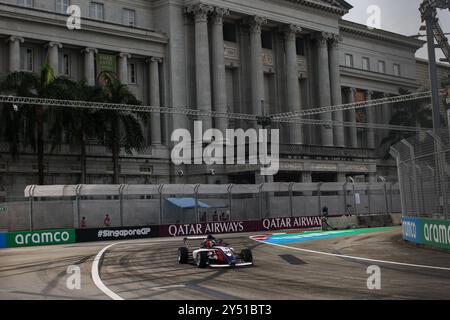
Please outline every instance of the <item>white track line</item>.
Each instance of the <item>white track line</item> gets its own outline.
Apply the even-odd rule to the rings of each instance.
[[[103,254],[110,248],[115,245],[120,244],[118,243],[114,243],[105,247],[100,251],[99,251],[92,264],[91,274],[93,281],[98,288],[109,297],[114,300],[123,300],[125,299],[115,293],[111,290],[104,284],[100,278],[99,273],[99,263],[102,258]]]
[[[362,261],[373,262],[377,263],[386,264],[405,266],[412,267],[430,269],[439,270],[450,271],[450,268],[446,267],[442,267],[422,265],[404,263],[389,261],[380,260],[351,256],[324,252],[293,247],[277,244],[270,243],[262,241],[255,240],[251,237],[249,238],[253,240],[265,244],[283,248],[293,250],[310,253],[329,256],[344,258]]]

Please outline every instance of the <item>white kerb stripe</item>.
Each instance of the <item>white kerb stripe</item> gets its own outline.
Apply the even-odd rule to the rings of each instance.
[[[373,262],[385,264],[397,265],[404,266],[420,268],[439,270],[450,271],[450,268],[448,267],[429,266],[425,265],[412,264],[397,262],[380,260],[351,256],[324,252],[293,247],[262,241],[255,240],[251,237],[249,238],[253,240],[265,244],[269,245],[283,248],[287,249],[310,253],[322,255],[331,256],[350,259],[362,261]]]
[[[103,254],[110,248],[115,245],[120,244],[118,243],[114,243],[112,244],[107,246],[102,249],[96,256],[92,264],[91,274],[93,281],[98,288],[109,297],[114,300],[123,300],[125,299],[115,293],[111,290],[104,284],[100,278],[99,273],[99,263],[102,258]]]

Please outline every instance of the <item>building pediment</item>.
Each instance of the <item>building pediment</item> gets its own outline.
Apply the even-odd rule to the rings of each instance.
[[[353,6],[343,0],[285,0],[287,1],[297,3],[306,6],[312,7],[323,10],[331,12],[342,15],[344,15],[349,12],[349,10],[354,7]]]

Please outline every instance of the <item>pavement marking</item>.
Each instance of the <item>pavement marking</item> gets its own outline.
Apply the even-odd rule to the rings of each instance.
[[[428,269],[439,270],[450,271],[450,267],[442,267],[422,265],[397,262],[381,260],[365,258],[345,255],[331,253],[299,248],[278,244],[271,243],[269,242],[256,240],[251,237],[249,238],[253,240],[261,243],[286,249],[304,252],[322,255],[357,260],[361,261],[374,262],[384,264],[388,264],[395,265],[412,267]]]
[[[99,273],[99,263],[102,258],[103,254],[110,248],[115,245],[119,244],[124,242],[119,242],[108,245],[101,250],[99,251],[92,264],[91,275],[94,283],[98,288],[99,289],[109,297],[114,300],[123,300],[125,299],[115,293],[111,290],[104,284],[100,278]]]

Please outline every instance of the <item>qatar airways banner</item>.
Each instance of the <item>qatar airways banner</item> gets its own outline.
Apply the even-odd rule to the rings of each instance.
[[[191,224],[178,224],[164,225],[160,226],[160,237],[170,237],[187,236],[211,234],[241,233],[246,232],[266,231],[290,229],[310,229],[321,228],[321,221],[320,217],[289,217],[287,218],[269,218],[261,220],[251,221],[237,221],[215,222]]]

